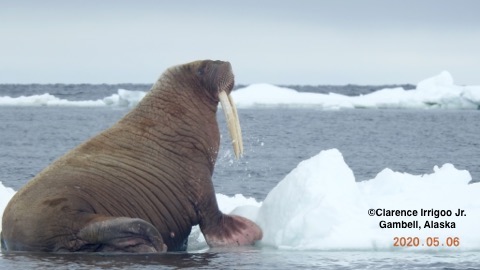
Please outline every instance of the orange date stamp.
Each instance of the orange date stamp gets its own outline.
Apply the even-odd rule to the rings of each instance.
[[[420,237],[393,237],[393,246],[396,247],[460,247],[460,237],[447,237],[443,238],[437,237],[428,237],[424,238]]]

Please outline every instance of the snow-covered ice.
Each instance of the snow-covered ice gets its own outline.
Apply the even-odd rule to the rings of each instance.
[[[341,153],[336,149],[322,151],[309,159],[303,161],[272,189],[262,203],[239,194],[231,197],[220,194],[216,194],[220,209],[224,212],[244,216],[253,220],[262,228],[264,236],[258,246],[284,249],[307,250],[435,250],[443,249],[452,250],[480,250],[480,233],[478,229],[480,212],[480,184],[469,184],[471,176],[468,171],[456,169],[452,164],[445,164],[441,167],[435,166],[432,171],[423,175],[415,175],[384,169],[373,179],[356,183],[353,172],[345,162]],[[372,216],[368,214],[369,209],[406,210],[418,211],[417,216]],[[199,250],[207,247],[199,228],[194,226],[189,240],[190,250]],[[424,246],[412,247],[394,247],[394,237],[418,237]],[[420,228],[379,228],[382,220],[389,222],[409,222],[417,220]],[[13,190],[0,184],[0,214],[14,193]],[[427,228],[423,225],[427,221],[455,223],[455,228]],[[452,211],[449,216],[420,215],[421,209]],[[427,238],[437,237],[443,246],[427,247]],[[459,237],[459,247],[446,247],[448,237]],[[458,209],[464,210],[465,215],[456,216]]]
[[[480,109],[480,86],[459,86],[454,84],[451,74],[446,70],[435,76],[424,80],[418,83],[416,89],[410,90],[406,90],[400,87],[396,88],[387,88],[375,91],[369,94],[356,96],[349,96],[333,93],[326,94],[298,92],[292,89],[284,88],[266,84],[254,84],[242,89],[233,92],[232,94],[237,106],[241,108],[250,107],[274,107],[278,106],[289,107],[312,107],[326,109],[367,108],[412,108],[419,109],[436,108],[459,109]]]
[[[445,164],[441,167],[435,166],[432,172],[421,175],[412,175],[407,173],[395,172],[387,168],[381,171],[375,178],[368,181],[356,182],[353,172],[345,162],[341,153],[336,148],[322,152],[307,160],[303,161],[272,190],[261,204],[250,200],[240,195],[229,197],[219,194],[219,207],[227,214],[235,203],[241,209],[249,209],[245,212],[232,210],[234,214],[242,215],[255,221],[263,230],[264,236],[259,245],[283,249],[308,250],[442,250],[475,250],[480,248],[480,233],[477,228],[480,214],[480,184],[469,184],[471,176],[468,171],[456,169],[452,164]],[[406,210],[417,211],[416,216],[372,216],[368,214],[369,209]],[[394,247],[394,237],[418,237],[419,243],[418,247]],[[380,228],[381,220],[388,222],[407,222],[418,221],[419,228]],[[428,228],[424,226],[426,221],[455,223],[455,228]],[[189,241],[196,246],[204,240],[199,233],[199,229],[194,228],[194,237]],[[454,247],[447,247],[449,236],[451,243],[457,237],[459,245]],[[428,246],[427,240],[434,241],[434,237],[438,237],[438,246]],[[449,211],[446,216],[434,216],[440,211]],[[455,216],[459,209],[464,210],[465,216]],[[439,210],[428,214],[421,214],[422,210]]]
[[[447,237],[458,237],[460,245],[454,249],[478,249],[480,245],[480,234],[477,229],[480,212],[480,184],[468,184],[471,180],[470,172],[463,170],[458,170],[451,164],[435,167],[431,173],[418,175],[396,172],[386,168],[370,181],[356,182],[353,174],[338,150],[332,148],[302,162],[271,191],[259,209],[257,221],[264,230],[264,238],[261,244],[280,248],[297,249],[332,250],[341,249],[384,250],[403,249],[394,246],[394,237],[419,237],[420,246],[409,248],[434,250],[441,249],[452,249],[446,246]],[[416,216],[372,216],[368,214],[369,209],[416,210]],[[379,228],[382,220],[387,222],[418,221],[419,228]],[[455,228],[428,228],[424,226],[427,221],[455,223]],[[451,211],[450,216],[428,216],[420,214],[422,209],[427,210]],[[428,247],[426,242],[428,237],[439,237],[440,245],[436,247]],[[464,216],[455,216],[459,209],[466,211]]]
[[[0,233],[2,229],[2,222],[1,222],[3,215],[4,210],[8,203],[15,193],[15,192],[12,188],[6,187],[3,185],[1,181],[0,182]]]
[[[480,86],[463,86],[455,85],[451,74],[445,70],[439,74],[418,83],[416,89],[408,90],[401,88],[388,88],[379,90],[369,94],[356,96],[348,96],[336,93],[323,94],[317,93],[299,92],[293,89],[267,84],[255,84],[233,91],[232,96],[238,108],[265,107],[301,107],[327,109],[372,108],[408,108],[423,109],[434,108],[457,109],[480,109]],[[135,105],[145,96],[146,92],[119,89],[116,94],[97,100],[73,101],[58,98],[48,93],[42,95],[24,96],[14,98],[7,96],[0,96],[0,106],[80,106],[87,107],[98,106],[131,107]]]

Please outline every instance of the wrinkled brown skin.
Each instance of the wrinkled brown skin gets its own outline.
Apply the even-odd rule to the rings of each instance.
[[[218,151],[220,138],[216,115],[219,100],[217,93],[223,89],[229,94],[233,86],[234,81],[230,63],[205,60],[172,67],[161,76],[144,99],[129,113],[116,124],[85,142],[51,164],[16,193],[4,211],[2,230],[2,247],[3,251],[82,252],[159,252],[185,250],[187,239],[193,225],[199,224],[210,246],[231,246],[252,244],[262,237],[261,229],[254,223],[242,217],[224,215],[219,211],[211,178]]]

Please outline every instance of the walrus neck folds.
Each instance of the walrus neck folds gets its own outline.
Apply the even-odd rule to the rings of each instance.
[[[183,67],[174,67],[167,70],[152,87],[149,93],[154,99],[168,101],[187,108],[199,109],[203,111],[208,110],[216,113],[219,101],[218,95],[219,89],[227,89],[226,83],[205,83],[201,80],[197,78],[187,77],[185,73],[189,74],[189,72],[181,72]],[[229,88],[228,93],[230,91],[233,86]],[[173,80],[177,83],[172,83]]]
[[[199,163],[209,161],[207,165],[211,176],[217,156],[219,145],[219,130],[216,118],[216,111],[218,106],[204,99],[200,101],[195,97],[191,98],[188,94],[193,91],[186,88],[180,89],[173,91],[169,81],[164,78],[158,81],[152,88],[145,98],[138,104],[136,109],[131,112],[121,120],[125,125],[134,127],[139,130],[160,136],[168,136],[175,137],[177,141],[183,141],[184,149],[178,153],[185,157],[192,156],[191,151],[197,151],[201,154],[206,156],[204,159],[195,161]],[[190,133],[190,129],[195,130],[196,134]],[[188,125],[189,131],[183,128]],[[204,116],[199,118],[198,115]]]

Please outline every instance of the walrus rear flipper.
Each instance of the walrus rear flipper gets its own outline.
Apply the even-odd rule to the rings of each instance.
[[[215,224],[201,225],[201,229],[209,246],[212,247],[229,247],[249,245],[253,245],[257,241],[262,239],[262,230],[258,225],[248,219],[239,216],[222,214],[221,219]]]
[[[136,218],[118,217],[106,217],[100,216],[95,218],[76,234],[82,245],[78,251],[114,252],[152,253],[167,252],[167,246],[163,243],[163,239],[157,229],[151,224],[141,219]]]

